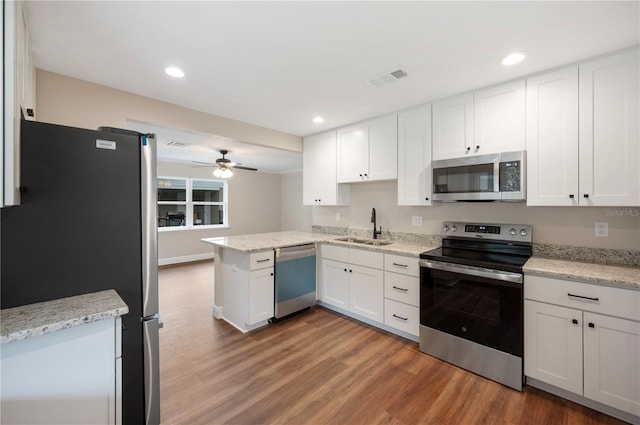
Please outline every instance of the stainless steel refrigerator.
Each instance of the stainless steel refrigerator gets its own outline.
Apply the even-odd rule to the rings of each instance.
[[[157,235],[156,148],[154,135],[108,128],[90,130],[23,120],[21,128],[21,205],[2,209],[0,231],[1,276],[0,289],[2,308],[6,308],[114,288],[129,307],[129,313],[122,317],[122,401],[123,425],[160,424],[159,375],[159,331],[157,269]]]

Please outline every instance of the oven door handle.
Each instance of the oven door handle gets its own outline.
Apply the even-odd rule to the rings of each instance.
[[[423,259],[419,261],[420,266],[428,268],[466,275],[470,275],[519,284],[522,284],[523,280],[523,275],[518,273],[481,268],[463,265],[426,260]]]

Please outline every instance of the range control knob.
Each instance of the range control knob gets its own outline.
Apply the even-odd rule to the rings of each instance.
[[[444,229],[443,227],[444,232],[448,232],[450,229],[449,225],[444,225]]]
[[[517,235],[517,232],[515,228],[511,228],[509,232],[510,235],[513,236]]]
[[[520,231],[520,235],[524,237],[525,237],[529,234],[528,233],[526,229],[521,229]]]
[[[452,225],[451,228],[452,232],[456,232],[457,228],[455,225]]]

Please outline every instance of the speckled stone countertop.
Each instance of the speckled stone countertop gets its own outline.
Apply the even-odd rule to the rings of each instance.
[[[628,266],[611,265],[607,265],[584,262],[537,257],[533,256],[528,260],[523,269],[525,274],[568,279],[586,282],[590,282],[629,289],[640,290],[640,268]]]
[[[420,253],[437,248],[439,244],[429,244],[411,243],[403,241],[392,241],[387,245],[373,245],[341,241],[335,240],[346,235],[341,235],[321,233],[311,233],[294,231],[278,232],[237,236],[206,238],[202,239],[203,242],[219,246],[225,248],[233,249],[249,253],[284,247],[310,243],[328,243],[381,252],[413,256],[417,257]]]
[[[77,326],[87,323],[93,322],[123,315],[129,313],[129,308],[114,290],[108,290],[55,300],[0,310],[0,345]]]

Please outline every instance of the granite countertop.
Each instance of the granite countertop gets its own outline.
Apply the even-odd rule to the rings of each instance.
[[[129,313],[129,308],[119,296],[115,290],[108,290],[55,300],[0,310],[0,345],[77,326],[87,323],[93,322],[123,315]]]
[[[294,231],[279,232],[223,237],[205,238],[201,240],[203,242],[248,253],[309,243],[327,243],[365,249],[380,252],[414,256],[418,257],[420,253],[438,248],[439,245],[428,245],[411,243],[398,241],[393,241],[387,245],[374,245],[342,241],[336,240],[345,237],[345,235],[340,235],[320,233],[313,233]]]
[[[562,278],[615,286],[627,289],[640,290],[640,268],[628,266],[607,265],[585,262],[555,259],[538,257],[533,256],[528,260],[523,269],[525,274],[527,274],[557,278]]]

